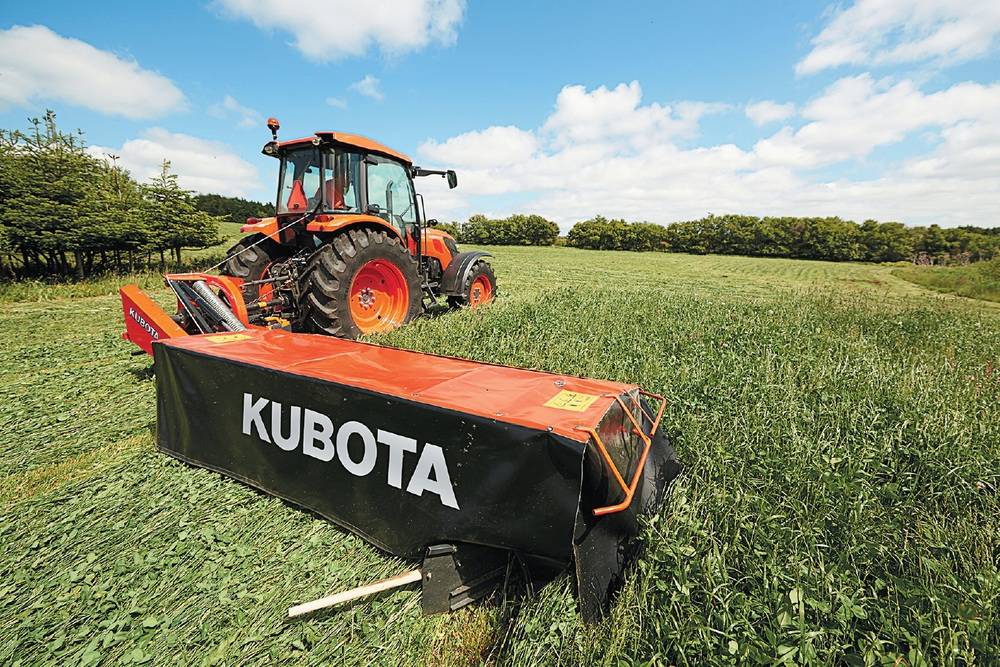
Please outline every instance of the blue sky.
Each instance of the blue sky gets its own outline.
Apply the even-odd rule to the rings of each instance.
[[[0,124],[23,128],[26,118],[53,107],[64,128],[84,128],[96,154],[113,154],[140,179],[151,175],[162,158],[171,159],[186,188],[271,200],[276,164],[258,153],[268,134],[262,119],[277,115],[285,138],[330,129],[367,134],[413,156],[419,165],[457,168],[461,187],[449,192],[439,182],[423,181],[430,216],[458,220],[472,213],[538,212],[566,226],[597,213],[664,223],[714,212],[891,218],[911,223],[1000,225],[1000,4],[994,0],[954,3],[937,0],[863,0],[834,5],[823,2],[697,3],[539,3],[420,0],[371,3],[263,0],[219,0],[193,3],[63,3],[6,3],[0,25]]]

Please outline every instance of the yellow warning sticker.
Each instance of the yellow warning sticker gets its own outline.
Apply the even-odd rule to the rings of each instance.
[[[577,412],[583,412],[593,404],[599,397],[598,395],[593,395],[563,390],[543,405],[548,407]]]
[[[214,335],[206,337],[207,341],[217,344],[227,343],[251,339],[252,337],[246,334],[238,333],[234,333],[230,334]]]

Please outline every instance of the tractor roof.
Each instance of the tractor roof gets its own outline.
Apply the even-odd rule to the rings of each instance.
[[[399,160],[408,165],[412,165],[412,160],[406,155],[364,136],[331,131],[319,131],[313,136],[279,142],[279,147],[284,148],[312,141],[316,137],[336,143],[352,146],[368,152],[379,153]]]

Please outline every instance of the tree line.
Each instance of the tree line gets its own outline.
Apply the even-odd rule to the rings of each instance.
[[[193,197],[193,203],[197,209],[216,217],[223,221],[243,224],[249,218],[263,218],[275,215],[274,203],[264,203],[237,197],[229,197],[217,194],[198,194]]]
[[[553,245],[560,232],[557,224],[537,215],[514,214],[502,219],[490,219],[480,213],[470,217],[466,223],[455,229],[458,234],[457,239],[463,242],[490,245]]]
[[[166,160],[158,176],[140,184],[118,165],[115,155],[106,160],[88,153],[82,133],[65,133],[57,127],[55,114],[49,110],[42,119],[31,119],[28,130],[0,130],[0,275],[5,277],[70,276],[83,277],[97,273],[131,271],[156,263],[163,267],[169,257],[180,263],[182,248],[205,247],[218,242],[218,219],[198,209],[190,192],[181,189]]]
[[[964,263],[988,259],[1000,255],[1000,236],[993,231],[972,227],[944,229],[935,224],[925,227],[909,227],[901,223],[867,220],[860,224],[837,217],[762,217],[732,214],[728,215],[709,215],[700,219],[673,223],[658,230],[650,230],[647,223],[629,223],[598,218],[575,225],[569,234],[570,244],[587,248],[639,249],[632,237],[645,237],[644,244],[655,245],[654,249],[695,254],[717,254],[841,261],[891,262],[904,260],[927,264]],[[600,237],[589,230],[594,228],[615,231]]]
[[[558,238],[558,226],[536,215],[514,215],[504,219],[492,220],[482,215],[474,215],[463,225],[452,223],[446,226],[460,242],[505,245],[551,245],[560,241],[571,247],[608,250],[681,252],[695,254],[718,254],[842,261],[892,262],[909,261],[919,264],[961,264],[1000,257],[1000,228],[957,227],[944,229],[935,224],[925,227],[910,227],[898,222],[867,220],[860,224],[837,217],[762,217],[730,214],[706,216],[696,220],[677,222],[665,226],[646,222],[631,222],[599,216],[574,224],[565,238]]]

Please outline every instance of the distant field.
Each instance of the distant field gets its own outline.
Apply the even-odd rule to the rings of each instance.
[[[945,293],[995,302],[1000,302],[1000,258],[987,262],[981,262],[959,267],[906,267],[893,270],[894,275],[916,284]]]
[[[471,664],[719,664],[787,662],[860,665],[997,664],[1000,655],[1000,307],[928,291],[879,266],[732,257],[618,253],[555,248],[493,248],[502,294],[489,308],[421,320],[379,342],[488,361],[635,382],[670,399],[664,423],[686,468],[663,510],[645,529],[646,552],[605,624],[587,628],[578,621],[569,577],[562,577],[522,603],[497,599],[446,616],[422,617],[416,591],[401,591],[368,604],[290,624],[282,619],[286,605],[403,571],[407,566],[332,525],[206,470],[195,469],[153,452],[154,386],[147,357],[135,357],[119,336],[122,326],[114,279],[81,286],[2,288],[0,299],[0,664]],[[142,283],[160,290],[156,276],[143,276]]]

